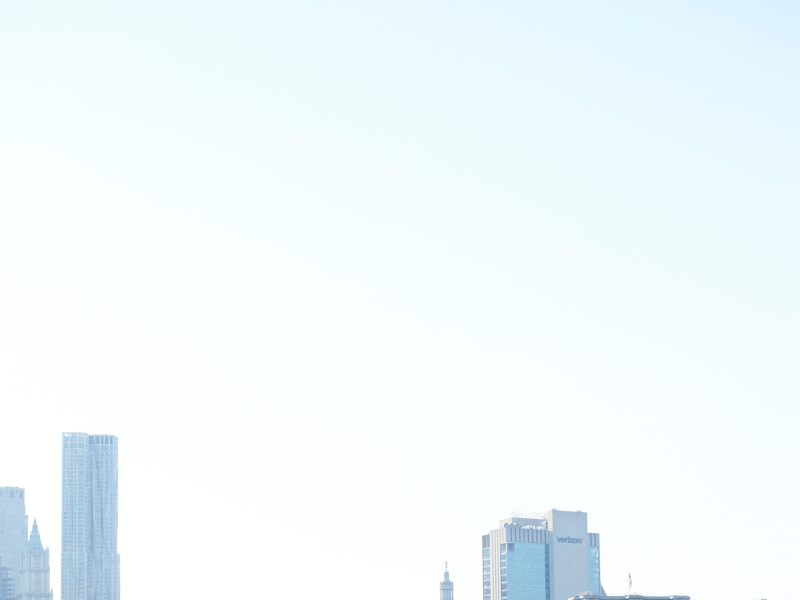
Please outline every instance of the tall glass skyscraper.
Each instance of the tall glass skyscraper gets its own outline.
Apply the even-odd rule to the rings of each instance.
[[[62,490],[62,551],[61,600],[120,600],[120,562],[117,550],[118,508],[118,439],[110,435],[90,435],[83,433],[63,433]]]
[[[564,600],[585,592],[590,592],[600,596],[605,595],[600,580],[599,534],[588,532],[586,513],[553,510],[534,518],[513,517],[500,522],[500,527],[483,536],[482,544],[483,600]]]

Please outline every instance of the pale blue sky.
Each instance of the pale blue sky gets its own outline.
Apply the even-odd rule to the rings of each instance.
[[[33,2],[0,6],[0,393],[4,426],[0,442],[0,485],[22,485],[45,544],[59,548],[60,432],[112,433],[120,437],[122,593],[128,598],[289,597],[435,598],[444,560],[450,561],[457,600],[480,599],[479,538],[512,510],[582,509],[601,538],[601,578],[608,593],[625,591],[628,568],[642,592],[687,592],[694,598],[793,599],[799,562],[797,507],[800,213],[800,8],[789,2],[493,2]]]

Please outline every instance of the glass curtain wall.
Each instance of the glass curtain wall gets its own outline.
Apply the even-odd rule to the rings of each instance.
[[[593,546],[588,548],[588,567],[590,590],[593,594],[598,595],[600,594],[600,580],[599,557],[599,548]]]
[[[549,563],[549,548],[547,544],[517,542],[501,545],[501,600],[550,600]]]

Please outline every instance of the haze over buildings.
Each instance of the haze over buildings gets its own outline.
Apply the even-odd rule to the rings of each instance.
[[[483,587],[478,541],[516,506],[584,510],[601,538],[601,584],[608,594],[625,592],[629,566],[641,590],[690,592],[693,599],[795,599],[800,523],[792,458],[800,455],[800,282],[800,114],[800,2],[456,2],[452,0],[297,2],[150,0],[123,2],[0,1],[0,391],[2,420],[0,485],[24,487],[29,530],[36,516],[44,545],[51,544],[51,587],[61,600],[62,495],[59,456],[63,432],[113,433],[121,440],[118,547],[124,600],[246,598],[256,594],[250,573],[265,573],[270,598],[322,597],[354,588],[353,558],[358,557],[358,587],[392,600],[435,597],[445,559],[462,600],[480,600]],[[198,525],[230,512],[233,497],[244,526],[207,527],[197,548]],[[309,578],[309,540],[335,540],[335,556],[316,561]],[[756,540],[722,548],[734,528],[755,522]],[[367,553],[357,523],[380,529],[381,551]],[[207,557],[213,547],[213,566],[192,577]],[[210,490],[219,480],[232,486],[225,495]],[[166,457],[192,455],[179,469]]]

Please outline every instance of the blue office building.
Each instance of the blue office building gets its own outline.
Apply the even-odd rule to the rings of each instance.
[[[534,518],[517,516],[501,521],[499,528],[482,537],[483,600],[564,600],[588,592],[601,596],[605,595],[600,580],[599,534],[588,533],[587,513],[560,511],[554,509]]]

